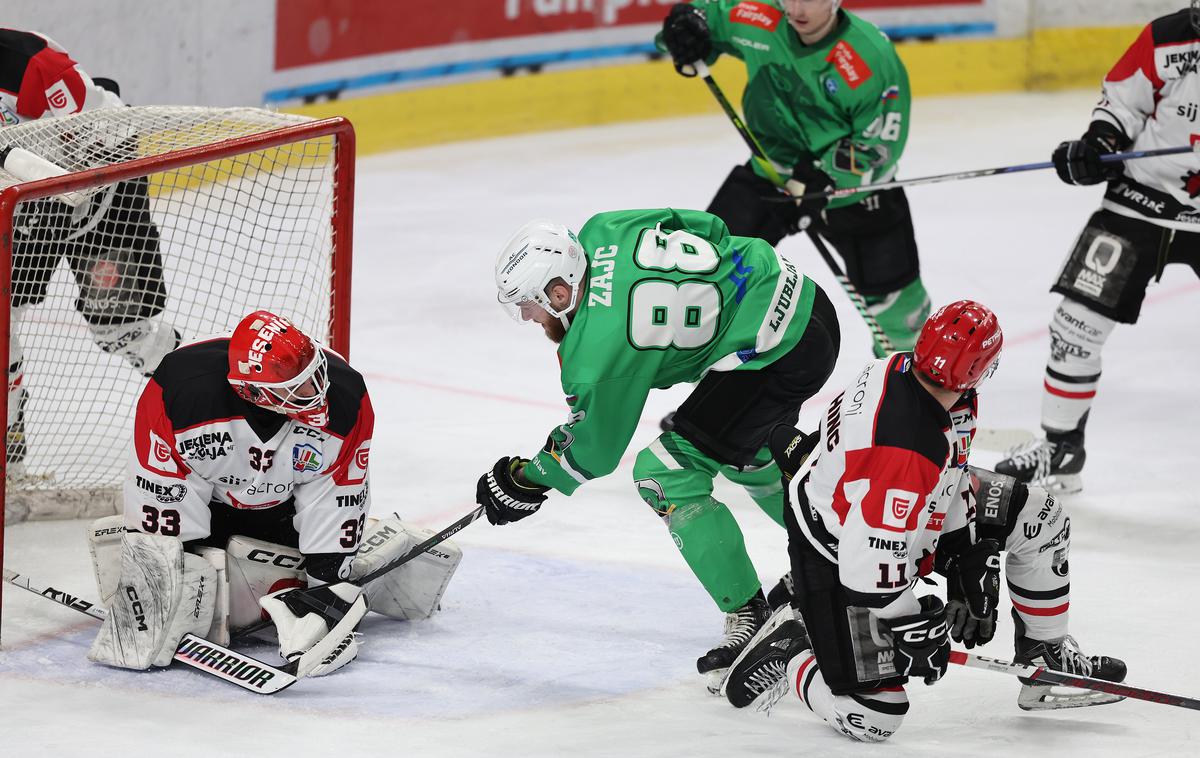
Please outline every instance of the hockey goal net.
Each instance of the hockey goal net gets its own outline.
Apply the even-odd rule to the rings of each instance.
[[[6,482],[0,524],[32,518],[74,518],[115,512],[130,442],[135,402],[159,358],[179,342],[227,332],[249,311],[262,307],[284,314],[343,355],[348,353],[354,142],[352,126],[345,119],[314,120],[252,108],[135,107],[91,112],[0,128],[0,264],[11,306],[0,318],[0,350],[9,349],[9,386],[4,407]],[[45,160],[64,175],[35,180]]]

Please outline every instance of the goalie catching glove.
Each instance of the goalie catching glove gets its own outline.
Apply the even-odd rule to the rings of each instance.
[[[260,599],[260,605],[270,616],[277,628],[281,657],[297,663],[297,677],[327,675],[348,664],[357,656],[359,644],[354,632],[368,609],[361,587],[344,582],[308,590],[286,589]]]
[[[548,488],[526,481],[521,473],[528,460],[517,457],[502,457],[491,470],[480,477],[477,486],[477,503],[484,506],[488,521],[494,525],[503,525],[520,520],[536,512],[545,501]]]

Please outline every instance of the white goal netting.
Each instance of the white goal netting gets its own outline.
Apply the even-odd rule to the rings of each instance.
[[[6,520],[112,512],[130,444],[134,405],[154,364],[178,342],[229,331],[250,309],[274,309],[327,341],[332,337],[335,269],[350,256],[335,233],[339,203],[338,182],[349,188],[352,165],[338,167],[336,137],[329,129],[305,131],[310,119],[250,108],[131,107],[37,121],[0,129],[0,150],[17,146],[70,172],[90,172],[88,188],[16,204],[11,213],[11,315],[7,433]],[[104,169],[153,158],[137,176],[114,182]],[[0,169],[0,193],[24,179]]]

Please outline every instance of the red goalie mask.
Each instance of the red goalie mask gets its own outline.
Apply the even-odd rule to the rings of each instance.
[[[264,310],[260,310],[247,315],[235,328],[230,340],[228,380],[238,396],[247,402],[288,416],[310,426],[323,427],[327,422],[327,399],[328,383],[327,360],[321,347],[287,319]]]
[[[1003,342],[1003,335],[996,316],[985,306],[971,300],[961,300],[941,308],[928,319],[921,331],[914,350],[914,367],[934,383],[946,389],[962,392],[975,387],[995,369]]]

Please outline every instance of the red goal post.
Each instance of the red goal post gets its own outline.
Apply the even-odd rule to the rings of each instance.
[[[344,118],[317,120],[259,109],[150,106],[91,112],[0,128],[0,149],[21,148],[67,173],[27,182],[15,162],[0,165],[0,273],[11,308],[0,308],[0,355],[8,355],[8,392],[3,394],[5,490],[0,497],[0,526],[29,518],[75,518],[115,512],[133,424],[132,411],[149,369],[129,346],[130,336],[156,330],[187,341],[228,331],[249,311],[262,306],[281,312],[345,357],[349,355],[355,139],[352,125]],[[5,565],[4,530],[0,527],[0,566]]]

